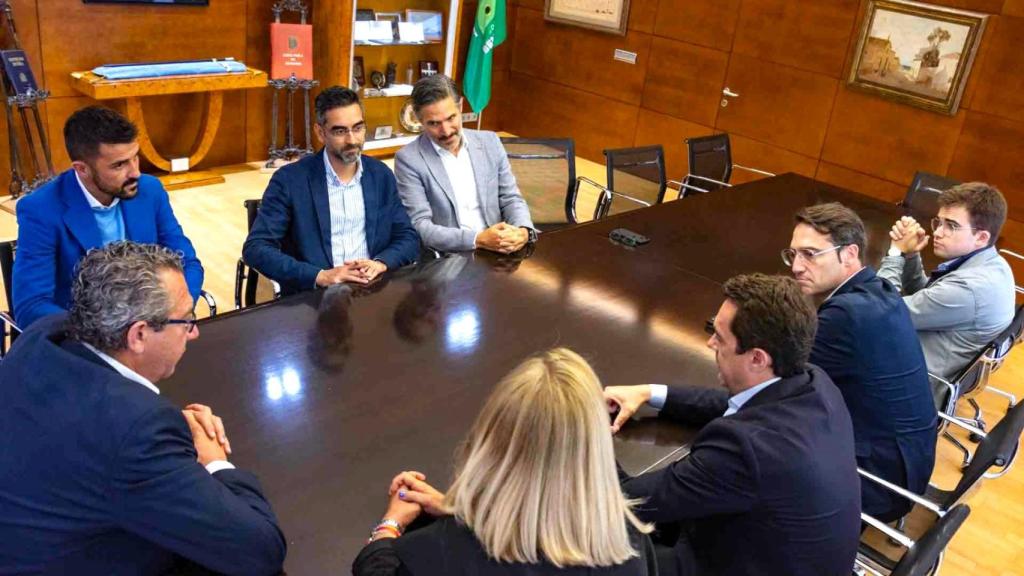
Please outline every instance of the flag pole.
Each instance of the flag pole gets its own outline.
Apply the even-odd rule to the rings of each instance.
[[[483,112],[482,110],[478,113],[477,122],[477,130],[480,130],[482,125]]]

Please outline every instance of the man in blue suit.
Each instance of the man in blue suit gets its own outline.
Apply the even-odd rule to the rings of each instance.
[[[119,241],[86,254],[74,283],[71,312],[47,316],[25,332],[0,365],[0,467],[0,574],[74,574],[78,575],[155,574],[196,564],[219,573],[255,576],[280,573],[287,545],[255,476],[237,469],[226,460],[230,449],[222,423],[207,406],[192,404],[181,410],[162,397],[156,383],[172,374],[188,343],[199,335],[180,256],[161,246]]]
[[[76,111],[64,124],[65,145],[73,167],[17,203],[18,243],[12,278],[12,307],[17,322],[23,329],[43,316],[69,309],[75,267],[88,250],[119,240],[159,244],[183,255],[186,279],[193,300],[198,298],[202,287],[204,272],[191,243],[184,234],[171,208],[167,194],[158,179],[139,173],[137,129],[127,118],[108,108],[93,106]]]
[[[918,493],[924,493],[934,466],[937,423],[925,358],[908,309],[897,289],[860,261],[867,245],[864,224],[856,213],[837,202],[804,208],[798,213],[790,247],[782,252],[784,263],[790,267],[803,292],[823,300],[818,308],[818,329],[810,360],[828,373],[842,393],[851,415],[855,434],[858,466],[898,485]],[[870,481],[862,481],[863,511],[887,522],[908,513],[913,504]]]
[[[279,283],[284,295],[345,282],[366,284],[385,272],[415,261],[419,251],[419,238],[397,195],[395,176],[385,164],[361,153],[367,127],[358,94],[350,89],[335,86],[322,91],[316,99],[316,135],[324,146],[320,153],[308,156],[277,171],[266,189],[257,217],[243,247],[243,259],[262,274]]]
[[[611,428],[616,432],[645,402],[660,411],[659,416],[702,427],[690,446],[689,455],[663,469],[626,479],[622,488],[629,497],[640,500],[635,513],[644,521],[682,525],[683,530],[673,549],[658,547],[659,574],[668,575],[744,576],[754,574],[784,574],[790,576],[849,576],[857,549],[860,521],[860,498],[851,421],[844,400],[826,373],[807,363],[815,332],[814,308],[791,278],[754,274],[730,278],[723,287],[725,299],[714,319],[713,332],[707,344],[714,351],[721,387],[648,385],[606,387],[605,398],[619,412]]]

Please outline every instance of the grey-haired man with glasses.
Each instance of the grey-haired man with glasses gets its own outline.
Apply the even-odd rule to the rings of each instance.
[[[158,383],[172,375],[189,342],[199,337],[181,255],[158,245],[118,241],[85,254],[73,285],[71,311],[42,318],[24,333],[0,365],[0,434],[6,441],[0,479],[0,566],[14,574],[162,574],[170,570],[193,570],[196,564],[217,573],[255,575],[279,574],[287,545],[255,476],[236,468],[226,460],[231,451],[222,421],[206,406],[191,403],[183,410],[162,397]]]
[[[930,372],[946,380],[953,378],[983,348],[1004,330],[1013,319],[1015,299],[1013,274],[1008,264],[997,252],[995,244],[1006,218],[1007,204],[999,190],[985,183],[973,182],[954,186],[938,196],[939,213],[931,221],[934,254],[944,261],[929,276],[924,273],[920,253],[930,241],[927,231],[911,217],[906,216],[897,221],[890,231],[891,245],[887,256],[883,258],[878,274],[901,290],[921,343]],[[937,406],[943,406],[948,388],[936,381],[933,385]]]
[[[836,202],[806,207],[796,214],[790,247],[782,250],[782,259],[792,272],[802,292],[818,300],[818,326],[809,361],[826,371],[842,394],[853,423],[857,466],[913,492],[924,493],[934,466],[937,418],[930,389],[925,359],[908,310],[897,289],[861,261],[868,242],[863,222],[854,211]],[[908,513],[913,503],[870,482],[861,482],[862,510],[884,521],[894,520]]]

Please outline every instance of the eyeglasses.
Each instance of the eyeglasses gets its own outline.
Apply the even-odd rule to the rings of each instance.
[[[846,245],[838,245],[816,251],[811,249],[805,248],[798,249],[788,248],[781,251],[782,260],[786,266],[792,266],[798,258],[803,259],[806,263],[821,255],[839,250]]]
[[[334,137],[339,138],[343,138],[351,134],[360,135],[366,132],[367,127],[365,123],[360,123],[350,128],[342,127],[335,127],[330,130],[330,134]]]
[[[933,232],[938,232],[939,229],[945,227],[950,234],[955,234],[965,227],[954,220],[946,219],[939,217],[934,217],[931,221],[931,228]],[[968,227],[972,232],[976,229],[972,227]]]
[[[197,323],[197,318],[194,310],[190,312],[190,318],[186,319],[169,319],[164,322],[165,325],[181,324],[186,326],[186,334],[192,333]]]

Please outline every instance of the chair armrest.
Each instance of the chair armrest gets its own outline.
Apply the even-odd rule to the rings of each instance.
[[[911,548],[916,542],[903,533],[889,526],[883,522],[863,512],[861,514],[862,521],[872,526],[907,549]]]
[[[952,424],[954,424],[966,430],[983,438],[987,438],[987,433],[981,429],[965,422],[954,416],[951,416],[941,411],[937,413],[940,418]]]
[[[772,177],[776,176],[776,174],[765,171],[759,169],[748,167],[734,163],[732,168],[737,168],[751,172]]]
[[[13,330],[21,334],[22,329],[17,325],[13,318],[9,313],[0,311],[0,321],[1,321],[8,326]]]
[[[932,501],[908,490],[879,477],[858,467],[857,471],[862,477],[866,478],[888,490],[913,502],[941,516],[945,513],[939,505]]]
[[[958,386],[945,379],[930,372],[927,372],[929,378],[936,380],[947,387],[950,393],[949,401],[946,409],[955,414],[956,403],[958,399]]]
[[[698,187],[688,183],[674,180],[669,180],[666,184],[674,184],[679,186],[677,190],[680,194],[684,194],[683,189],[692,190],[701,193],[708,193],[709,191],[705,189]]]
[[[723,186],[728,187],[732,187],[732,185],[726,182],[721,181],[706,177],[693,174],[687,174],[686,179],[698,179],[703,181],[710,182]]]
[[[1000,253],[1022,260],[1024,260],[1024,256],[1016,252],[1003,248],[999,249]]]
[[[216,302],[213,296],[209,293],[202,289],[199,296],[206,302],[209,309],[209,316],[212,317],[216,316],[217,312],[217,307]]]

